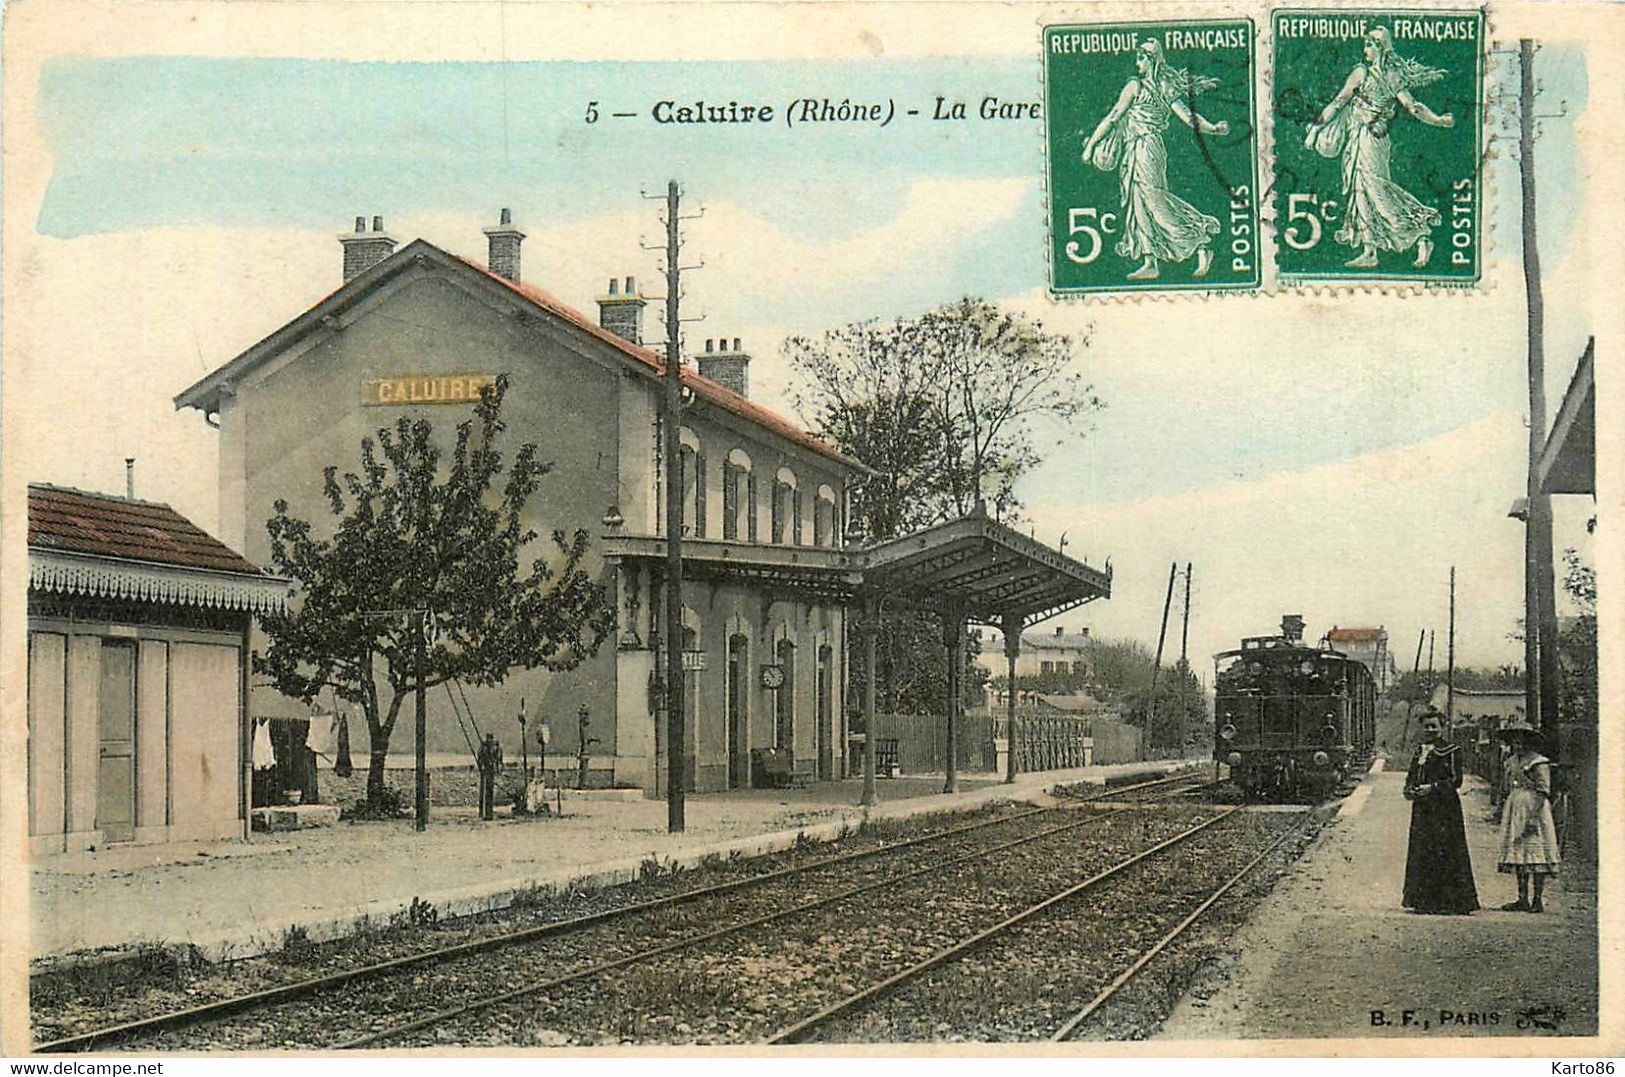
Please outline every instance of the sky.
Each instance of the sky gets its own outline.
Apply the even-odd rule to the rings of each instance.
[[[808,97],[933,108],[935,100],[1039,99],[1036,54],[982,50],[939,57],[875,54],[752,62],[350,62],[326,59],[67,54],[41,65],[32,118],[46,157],[45,181],[9,201],[31,224],[11,266],[26,288],[15,328],[25,436],[11,441],[15,467],[30,479],[121,492],[125,456],[137,458],[137,495],[170,503],[208,529],[216,525],[214,433],[195,411],[175,413],[170,398],[340,284],[338,234],[358,215],[382,215],[391,234],[480,258],[500,206],[526,231],[525,276],[586,311],[612,275],[655,284],[656,194],[672,176],[685,183],[686,252],[699,269],[684,277],[690,351],[707,336],[741,337],[752,356],[752,396],[787,413],[789,376],[778,350],[784,338],[866,319],[908,317],[968,294],[991,299],[1080,339],[1077,361],[1107,405],[1085,429],[1035,428],[1045,460],[1018,488],[1034,536],[1115,571],[1112,599],[1066,615],[1060,623],[1155,642],[1169,562],[1193,563],[1192,651],[1199,659],[1301,612],[1315,637],[1335,624],[1385,624],[1403,656],[1421,630],[1437,629],[1442,663],[1450,566],[1458,569],[1458,659],[1477,666],[1520,661],[1522,528],[1505,513],[1521,491],[1527,442],[1523,286],[1518,266],[1517,167],[1505,138],[1493,138],[1488,162],[1490,274],[1474,294],[1305,294],[1052,302],[1045,293],[1041,124],[1035,121],[850,125],[665,125],[609,113],[648,110],[656,100],[773,103]],[[1557,45],[1540,53],[1545,119],[1537,160],[1548,316],[1549,403],[1554,410],[1588,332],[1585,278],[1592,266],[1574,138],[1589,116],[1585,54]],[[1558,500],[1558,547],[1589,549],[1590,498]],[[1495,56],[1492,97],[1508,92],[1511,64]]]

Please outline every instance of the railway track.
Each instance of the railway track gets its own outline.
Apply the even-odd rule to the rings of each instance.
[[[958,864],[1093,825],[1100,820],[1087,817],[1052,826],[1050,820],[1078,813],[1066,807],[1043,807],[1018,812],[629,905],[361,965],[54,1039],[35,1046],[43,1054],[132,1046],[170,1049],[226,1045],[265,1046],[265,1033],[275,1029],[280,1011],[301,1006],[318,1010],[325,1028],[341,1027],[366,1005],[356,994],[396,980],[406,984],[403,990],[374,992],[386,996],[385,1014],[411,1008],[425,980],[445,976],[478,979],[480,961],[493,955],[564,945],[562,959],[576,968],[520,990],[474,997],[410,1021],[391,1023],[349,1040],[315,1046],[362,1047],[467,1013],[642,962],[814,908],[820,908]],[[768,898],[769,911],[718,930],[683,931],[706,922],[708,906],[748,892],[768,890],[777,882],[780,892]],[[1182,775],[1096,792],[1089,801],[1177,798],[1193,784],[1192,775]],[[607,961],[597,955],[617,949],[617,939],[604,937],[625,932],[630,925],[641,925],[643,938]],[[261,1034],[241,1040],[225,1025],[237,1017]],[[1017,835],[982,847],[976,843],[1000,829]],[[792,898],[818,894],[810,900],[783,900],[786,893]],[[273,1046],[308,1046],[284,1041]]]
[[[1204,879],[1191,893],[1168,901],[1165,892],[1177,888],[1167,876],[1193,876],[1222,844],[1225,826],[1237,819],[1258,819],[1233,806],[1046,896],[983,930],[970,934],[875,983],[836,999],[772,1033],[767,1043],[921,1041],[952,1032],[958,1038],[1005,1041],[1073,1039],[1128,984],[1299,829],[1308,812],[1298,813],[1240,867],[1213,885]],[[1104,915],[1115,901],[1126,900],[1146,909],[1123,919]],[[1067,1017],[1064,1004],[1105,981],[1086,1005]],[[1158,937],[1144,948],[1122,946],[1123,937],[1150,938],[1153,923]],[[1102,918],[1066,914],[1092,899],[1088,907]],[[1163,877],[1149,886],[1146,873],[1160,863]],[[1062,974],[1069,964],[1082,965],[1075,976]]]

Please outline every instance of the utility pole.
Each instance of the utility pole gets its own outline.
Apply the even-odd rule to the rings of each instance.
[[[1413,664],[1413,683],[1417,688],[1421,687],[1419,673],[1423,644],[1427,634],[1427,629],[1419,630],[1418,643]],[[1409,751],[1409,727],[1414,708],[1414,702],[1407,699],[1405,723],[1401,750]]]
[[[682,402],[681,356],[679,190],[676,180],[670,180],[666,196],[666,367],[664,379],[663,448],[666,466],[666,668],[668,832],[677,833],[685,831],[686,732],[685,727],[682,657],[682,578],[683,483],[680,433]]]
[[[1526,718],[1543,733],[1547,752],[1555,757],[1558,749],[1558,678],[1552,526],[1550,499],[1540,488],[1538,462],[1546,440],[1546,412],[1544,354],[1544,315],[1537,230],[1535,170],[1534,166],[1535,114],[1534,41],[1522,38],[1519,45],[1520,75],[1520,175],[1522,191],[1522,259],[1526,290],[1529,429],[1525,561],[1525,622]]]
[[[1190,607],[1192,564],[1188,562],[1185,571],[1184,605],[1181,644],[1181,665],[1188,667],[1187,647],[1188,641],[1188,631],[1190,615]]]
[[[1177,572],[1177,561],[1171,564],[1159,637],[1152,673],[1148,706],[1146,734],[1148,743],[1154,737],[1156,710],[1156,691],[1174,585]]]
[[[1451,726],[1450,731],[1453,736],[1454,702],[1454,669],[1455,611],[1455,567],[1451,566],[1449,580],[1449,616],[1447,646],[1447,696],[1446,717]]]
[[[412,612],[414,654],[415,702],[415,830],[420,833],[426,830],[429,817],[429,781],[426,760],[426,690],[425,686],[426,610],[417,609]]]

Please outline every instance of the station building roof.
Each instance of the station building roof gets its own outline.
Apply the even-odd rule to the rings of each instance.
[[[1581,357],[1553,423],[1551,431],[1537,463],[1537,471],[1541,491],[1550,494],[1595,494],[1595,418],[1594,343],[1592,339]]]
[[[453,255],[419,238],[359,274],[272,333],[174,397],[176,408],[195,407],[209,413],[219,411],[220,397],[244,377],[364,299],[388,281],[420,262],[457,274],[522,301],[524,308],[564,324],[612,350],[634,371],[655,380],[665,374],[665,356],[612,333],[550,293],[530,283],[512,281],[468,259]],[[682,382],[699,399],[746,420],[794,444],[859,472],[869,469],[785,417],[684,366]]]

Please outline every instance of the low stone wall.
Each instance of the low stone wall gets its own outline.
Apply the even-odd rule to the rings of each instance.
[[[432,806],[462,806],[473,807],[478,805],[478,769],[471,763],[466,766],[430,768],[430,802]],[[347,806],[366,797],[367,763],[362,758],[348,778],[341,778],[330,768],[322,767],[318,779],[319,802]],[[522,782],[520,762],[506,763],[497,781],[497,803],[511,803]],[[409,804],[415,794],[415,776],[413,770],[389,769],[385,773],[385,785],[398,789]],[[549,787],[576,788],[578,776],[575,768],[549,768],[543,774]],[[588,788],[607,788],[613,785],[613,771],[606,769],[588,769]]]

